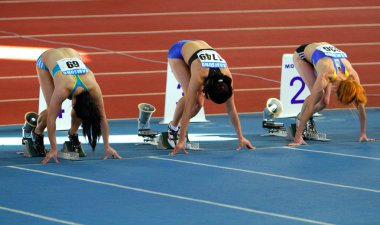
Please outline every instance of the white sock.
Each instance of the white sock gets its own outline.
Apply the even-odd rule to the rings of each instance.
[[[175,126],[174,126],[170,123],[169,125],[170,129],[175,130],[173,131],[178,131],[179,128]]]

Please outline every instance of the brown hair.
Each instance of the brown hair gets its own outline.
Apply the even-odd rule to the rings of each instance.
[[[366,104],[367,100],[367,99],[364,88],[356,81],[349,79],[345,80],[342,80],[339,85],[337,91],[337,96],[340,102],[346,105],[348,105],[354,101],[358,104]]]

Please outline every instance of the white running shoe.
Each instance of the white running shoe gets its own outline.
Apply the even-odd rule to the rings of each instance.
[[[171,130],[170,124],[169,122],[168,129],[168,141],[169,145],[173,148],[175,148],[175,147],[178,142],[179,136],[179,132],[180,128],[179,126],[177,131],[176,131],[172,129]]]

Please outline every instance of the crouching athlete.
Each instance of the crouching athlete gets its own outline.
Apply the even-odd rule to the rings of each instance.
[[[186,135],[190,119],[196,115],[202,107],[204,102],[204,98],[209,99],[218,104],[226,103],[227,112],[238,136],[239,142],[238,150],[245,146],[250,149],[256,148],[243,136],[239,118],[235,107],[232,84],[232,76],[227,66],[226,62],[212,47],[202,40],[183,40],[176,43],[169,49],[168,56],[168,61],[171,67],[175,77],[180,84],[184,92],[184,96],[177,103],[173,119],[168,127],[168,140],[174,149],[171,153],[172,155],[177,154],[180,149],[187,154],[185,149],[186,145]]]
[[[79,145],[77,130],[81,124],[83,129],[83,134],[87,139],[94,152],[98,139],[102,136],[104,144],[105,155],[104,159],[108,159],[111,155],[114,158],[121,158],[117,151],[110,146],[109,141],[109,128],[105,111],[101,89],[96,81],[93,73],[83,62],[79,53],[73,49],[69,48],[56,48],[45,51],[37,60],[36,68],[41,88],[47,105],[47,109],[41,112],[38,119],[36,127],[33,132],[34,140],[34,147],[37,149],[44,149],[43,134],[45,128],[47,128],[51,149],[42,161],[43,164],[47,163],[52,157],[58,164],[58,153],[56,139],[56,120],[61,112],[61,105],[66,98],[72,100],[73,108],[71,114],[71,127],[68,133],[69,138],[73,145]]]

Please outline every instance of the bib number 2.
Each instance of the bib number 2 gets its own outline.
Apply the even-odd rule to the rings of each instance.
[[[300,88],[296,93],[291,99],[291,104],[300,104],[304,103],[304,99],[301,99],[299,98],[301,94],[305,88],[305,86],[306,86],[304,81],[303,81],[301,77],[297,76],[295,77],[293,77],[290,82],[290,86],[293,86],[296,81],[297,81],[301,83],[301,87]]]

